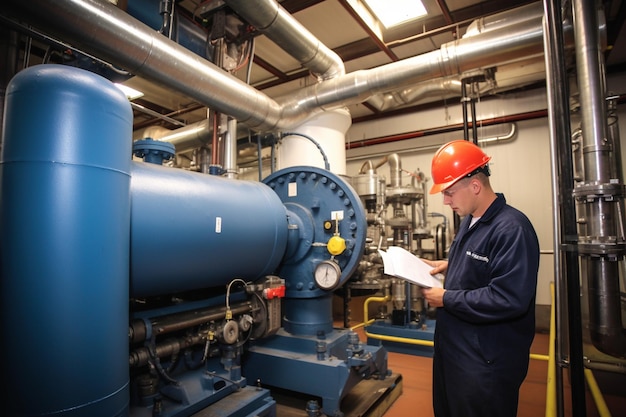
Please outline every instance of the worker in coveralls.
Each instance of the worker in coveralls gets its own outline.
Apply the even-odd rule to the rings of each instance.
[[[433,365],[433,404],[436,417],[515,417],[517,413],[519,390],[528,370],[530,348],[535,332],[535,299],[539,258],[539,244],[533,226],[523,213],[507,204],[504,196],[493,191],[490,184],[488,163],[490,159],[479,147],[468,141],[460,140],[447,143],[438,150],[432,161],[431,171],[433,184],[429,194],[442,193],[444,204],[450,206],[462,219],[458,232],[450,246],[448,260],[426,261],[433,267],[432,274],[441,272],[445,274],[444,288],[431,288],[422,290],[425,299],[430,305],[437,308]]]

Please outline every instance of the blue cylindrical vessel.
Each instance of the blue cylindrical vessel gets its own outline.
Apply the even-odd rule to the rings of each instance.
[[[124,95],[104,78],[79,69],[58,65],[39,65],[20,72],[10,83],[7,89],[3,146],[0,158],[0,303],[1,307],[0,327],[4,335],[0,357],[3,395],[2,414],[14,416],[126,416],[129,402],[128,335],[129,238],[130,228],[130,165],[132,126],[132,110]]]
[[[133,162],[131,168],[131,197],[132,201],[131,242],[131,296],[138,297],[176,293],[196,289],[223,286],[235,278],[253,281],[268,274],[274,273],[284,255],[287,244],[288,225],[286,208],[275,192],[263,183],[230,179],[140,162]]]
[[[174,14],[172,38],[177,43],[195,53],[205,58],[212,58],[207,53],[208,33],[189,18],[183,14],[175,12]],[[161,13],[161,0],[129,0],[127,3],[126,12],[133,17],[157,31],[161,29],[163,22],[163,17]]]

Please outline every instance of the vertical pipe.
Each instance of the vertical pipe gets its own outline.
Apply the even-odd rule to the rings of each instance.
[[[470,99],[470,103],[472,122],[472,135],[473,143],[478,145],[478,138],[477,131],[478,127],[476,123],[476,107],[475,100],[472,96]]]
[[[580,93],[584,167],[584,185],[578,187],[576,194],[580,200],[586,201],[588,217],[588,236],[580,236],[582,254],[586,256],[590,319],[589,328],[594,345],[603,352],[613,356],[624,357],[626,348],[626,333],[622,325],[619,279],[619,267],[625,253],[625,244],[621,227],[625,219],[621,210],[623,199],[623,184],[617,183],[615,165],[611,160],[620,156],[614,154],[611,141],[607,136],[606,89],[604,75],[604,62],[601,50],[598,10],[595,2],[577,0],[572,2],[576,45],[577,76]]]
[[[130,173],[132,126],[132,110],[124,94],[105,79],[83,70],[59,65],[38,65],[18,73],[9,84],[5,109],[4,146],[0,160],[0,310],[0,327],[6,335],[0,347],[0,376],[3,389],[3,415],[36,416],[49,415],[79,417],[127,415],[129,402],[128,327],[130,213]]]
[[[467,93],[467,80],[463,78],[462,83],[462,96],[461,100],[462,106],[463,128],[463,136],[464,140],[469,140],[468,114],[467,108],[467,104],[469,100]]]
[[[611,150],[606,135],[606,122],[604,116],[606,112],[605,98],[606,92],[603,70],[603,60],[600,49],[597,15],[595,2],[576,0],[572,2],[576,51],[576,67],[581,105],[580,109],[583,134],[583,144],[585,175],[589,182],[609,183],[610,178],[610,165],[606,163]]]
[[[548,372],[546,388],[546,404],[545,417],[552,417],[556,416],[557,407],[556,384],[556,366],[557,364],[555,358],[556,348],[555,350],[556,337],[555,296],[554,284],[552,281],[550,284],[551,303],[550,316],[549,341],[548,368]]]
[[[224,171],[227,177],[233,179],[237,179],[237,120],[230,117],[227,118],[227,130],[224,139]]]
[[[544,0],[544,19],[543,26],[548,104],[548,117],[550,132],[553,208],[553,243],[555,250],[554,268],[556,280],[555,285],[556,337],[556,368],[557,409],[559,417],[564,415],[563,396],[563,377],[560,366],[565,363],[567,347],[563,344],[569,334],[569,342],[575,350],[570,352],[572,362],[572,400],[574,410],[585,410],[584,380],[582,374],[582,331],[575,326],[580,327],[581,317],[579,300],[570,305],[569,300],[574,298],[574,293],[578,296],[579,287],[578,282],[579,272],[576,242],[576,215],[574,202],[571,197],[574,180],[572,151],[570,143],[570,116],[568,111],[562,111],[569,108],[569,87],[565,63],[563,23],[560,0]]]

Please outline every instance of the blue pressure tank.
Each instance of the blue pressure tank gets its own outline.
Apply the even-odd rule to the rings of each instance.
[[[103,78],[83,70],[59,65],[39,65],[19,72],[9,84],[6,96],[2,153],[0,157],[0,295],[2,340],[0,360],[3,395],[2,415],[109,416],[126,416],[129,402],[128,333],[129,242],[130,224],[130,160],[132,129],[132,110],[124,94]]]
[[[198,25],[189,17],[184,14],[178,12],[174,12],[174,18],[172,24],[172,40],[202,57],[212,59],[212,56],[207,56],[207,44],[209,41],[207,31]],[[127,0],[126,5],[126,12],[133,17],[157,31],[161,29],[163,22],[163,15],[161,14],[162,0]]]
[[[166,294],[219,286],[223,288],[236,277],[252,282],[266,275],[274,273],[285,253],[287,242],[288,226],[287,211],[278,195],[263,183],[230,179],[135,161],[132,165],[131,196],[132,208],[131,243],[131,297],[141,297]]]

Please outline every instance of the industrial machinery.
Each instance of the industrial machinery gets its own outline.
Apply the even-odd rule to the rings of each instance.
[[[4,140],[0,165],[0,197],[1,327],[12,336],[2,343],[1,376],[5,392],[3,410],[10,415],[119,416],[276,416],[276,403],[269,390],[276,387],[308,394],[324,415],[341,416],[341,400],[354,385],[366,378],[384,378],[389,375],[385,348],[363,345],[353,331],[333,328],[331,292],[345,283],[356,269],[365,250],[367,218],[358,195],[344,179],[324,169],[300,166],[277,171],[261,183],[208,175],[159,165],[171,150],[144,140],[133,151],[150,162],[131,161],[132,112],[126,97],[108,81],[88,71],[60,65],[40,65],[21,71],[8,85],[5,112]]]
[[[375,164],[370,161],[364,163],[358,175],[353,178],[353,183],[367,210],[368,230],[368,246],[359,270],[343,290],[344,294],[345,310],[349,313],[349,302],[354,294],[367,295],[381,295],[387,298],[370,317],[365,317],[364,320],[374,319],[367,327],[368,344],[376,346],[383,344],[387,349],[404,353],[432,356],[432,346],[415,346],[412,342],[419,340],[433,341],[435,327],[434,312],[425,304],[418,286],[407,281],[383,274],[382,261],[377,250],[385,250],[390,246],[398,246],[410,251],[418,256],[425,256],[435,259],[442,259],[445,246],[445,223],[437,225],[435,234],[429,231],[427,225],[427,204],[424,191],[426,180],[422,172],[411,172],[403,169],[399,155],[394,153],[386,156]],[[378,174],[377,169],[385,165],[389,165],[390,179],[388,185],[384,176]],[[433,239],[435,244],[433,249],[424,249],[423,241],[427,239]],[[411,184],[403,184],[402,177],[408,175],[411,179]],[[345,327],[349,327],[350,314],[344,314]]]

